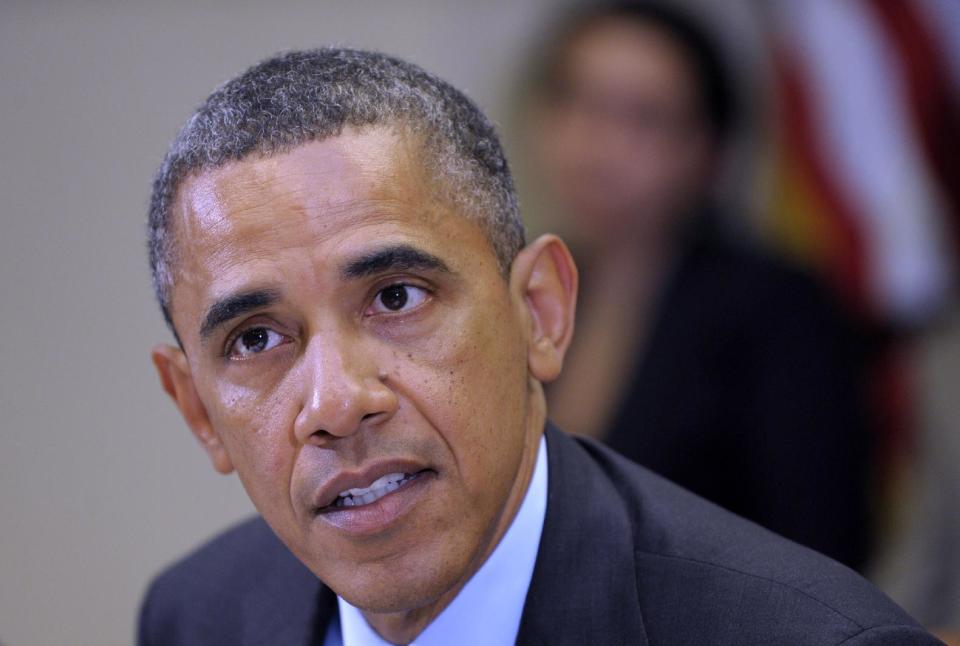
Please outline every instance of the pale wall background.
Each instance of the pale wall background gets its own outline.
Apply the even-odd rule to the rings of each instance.
[[[144,253],[143,224],[151,177],[171,137],[193,108],[215,85],[277,50],[334,43],[378,48],[414,60],[465,89],[498,121],[506,120],[510,82],[532,36],[565,0],[402,1],[186,1],[145,2],[0,0],[0,613],[0,643],[5,646],[130,644],[141,594],[151,575],[194,545],[253,511],[236,479],[216,476],[158,385],[147,353],[153,342],[169,339],[152,299]]]

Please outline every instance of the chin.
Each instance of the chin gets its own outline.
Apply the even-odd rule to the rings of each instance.
[[[330,585],[336,593],[352,605],[366,612],[381,614],[407,612],[432,605],[446,593],[457,587],[462,577],[450,572],[443,573],[436,571],[423,570],[406,576],[399,576],[396,572],[391,576],[371,574],[358,578],[355,571],[350,579],[341,586]]]

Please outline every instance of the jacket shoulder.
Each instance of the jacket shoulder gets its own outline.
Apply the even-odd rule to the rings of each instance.
[[[219,535],[161,572],[149,586],[142,605],[138,629],[138,643],[145,646],[151,644],[191,644],[246,643],[259,629],[268,629],[273,620],[270,610],[281,609],[280,616],[303,623],[313,621],[320,583],[285,547],[261,518],[257,517],[241,523]]]
[[[600,470],[618,492],[632,527],[637,584],[645,629],[652,644],[735,643],[842,644],[937,644],[936,640],[873,585],[843,565],[748,522],[675,485],[597,443],[579,438],[573,441]]]

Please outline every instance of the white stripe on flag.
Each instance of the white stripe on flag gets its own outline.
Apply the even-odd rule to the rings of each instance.
[[[804,75],[819,139],[815,144],[822,153],[822,160],[859,222],[865,246],[868,294],[880,311],[901,321],[917,320],[942,302],[949,286],[950,265],[945,229],[943,201],[929,175],[929,168],[919,146],[909,107],[900,60],[873,13],[860,2],[827,0],[783,1],[778,3],[781,27]]]

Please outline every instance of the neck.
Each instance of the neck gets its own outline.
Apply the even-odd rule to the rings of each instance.
[[[583,305],[588,309],[595,305],[609,301],[622,308],[633,309],[640,303],[646,302],[651,292],[655,292],[663,275],[670,265],[675,254],[676,241],[666,237],[651,238],[644,236],[625,236],[619,239],[609,241],[590,255],[584,270],[584,283],[588,290]]]
[[[524,449],[515,479],[504,505],[503,510],[491,529],[488,540],[484,541],[457,584],[434,601],[422,607],[392,613],[377,613],[362,611],[367,623],[385,640],[394,644],[408,644],[423,632],[456,597],[469,580],[482,566],[494,551],[513,521],[523,501],[530,484],[536,462],[537,452],[546,419],[546,407],[541,383],[531,379],[530,395],[525,432]]]
[[[551,418],[568,431],[603,439],[609,431],[608,424],[622,397],[651,326],[654,308],[673,261],[675,240],[628,235],[594,248],[583,268],[582,299],[577,310],[576,333],[560,377],[550,388]]]

